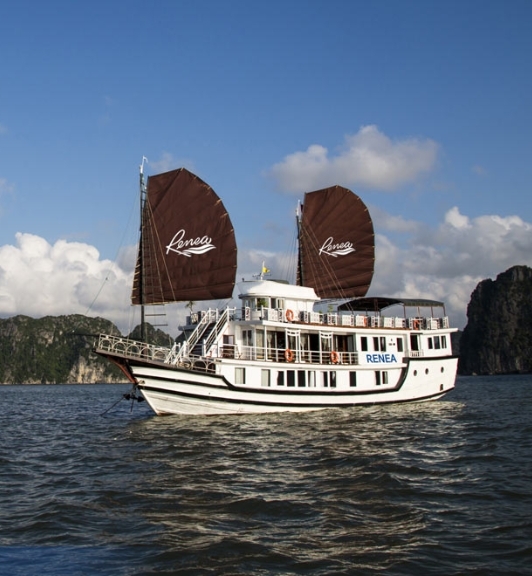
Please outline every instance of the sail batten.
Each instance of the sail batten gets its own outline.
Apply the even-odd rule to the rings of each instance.
[[[300,261],[298,282],[303,285],[313,287],[321,298],[338,298],[361,297],[367,293],[373,276],[374,266],[374,229],[368,209],[358,196],[346,188],[339,186],[334,186],[320,190],[307,193],[304,199],[299,230]]]
[[[237,248],[233,226],[223,203],[210,186],[184,168],[176,170],[153,176],[148,179],[147,192],[142,215],[141,236],[132,292],[132,304],[159,304],[190,300],[197,301],[231,298],[235,284]]]

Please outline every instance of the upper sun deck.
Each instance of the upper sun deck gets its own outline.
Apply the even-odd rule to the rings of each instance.
[[[260,279],[261,280],[245,281],[238,284],[239,292],[239,297],[243,302],[244,306],[248,306],[252,309],[264,308],[281,308],[292,309],[295,311],[312,311],[314,304],[320,301],[313,288],[293,285],[285,282]]]

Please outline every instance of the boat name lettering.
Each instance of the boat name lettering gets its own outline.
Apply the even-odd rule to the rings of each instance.
[[[377,353],[373,354],[366,354],[366,361],[369,363],[396,363],[397,360],[394,354],[385,353],[387,354],[380,354]]]
[[[329,237],[323,244],[319,251],[319,255],[326,253],[327,255],[336,257],[339,256],[344,256],[351,253],[355,251],[352,243],[348,241],[343,242],[335,244],[333,237]]]
[[[192,238],[184,240],[185,234],[185,230],[181,228],[174,236],[171,241],[166,247],[166,255],[171,251],[184,256],[190,257],[194,255],[198,255],[203,254],[211,250],[216,248],[212,243],[212,239],[206,235],[202,237]]]

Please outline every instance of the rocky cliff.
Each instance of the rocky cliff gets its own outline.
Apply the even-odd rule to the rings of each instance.
[[[459,373],[464,374],[489,374],[532,373],[532,269],[526,266],[515,266],[497,276],[496,280],[487,279],[478,284],[472,295],[467,311],[468,321],[460,340],[460,350]]]
[[[94,383],[124,382],[125,378],[121,371],[110,362],[91,352],[99,333],[121,335],[116,326],[109,321],[101,318],[91,318],[81,315],[71,315],[36,319],[25,316],[17,316],[6,319],[0,319],[0,384],[21,384]],[[149,326],[148,334],[160,344],[169,345],[170,337],[166,334]],[[132,334],[133,338],[139,331],[137,327]]]

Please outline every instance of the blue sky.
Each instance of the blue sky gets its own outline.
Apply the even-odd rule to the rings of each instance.
[[[294,210],[303,192],[338,183],[358,192],[371,210],[377,235],[376,275],[369,293],[442,298],[454,323],[463,328],[468,300],[478,281],[495,276],[514,264],[532,265],[531,145],[532,123],[532,4],[529,0],[409,1],[201,1],[20,1],[0,7],[0,316],[84,313],[101,315],[125,326],[135,238],[138,167],[143,155],[149,159],[148,174],[185,165],[210,184],[226,203],[237,234],[240,276],[253,274],[264,258],[273,272],[284,270],[294,233]]]

